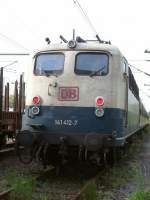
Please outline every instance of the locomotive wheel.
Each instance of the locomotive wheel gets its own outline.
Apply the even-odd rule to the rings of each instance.
[[[25,131],[22,132],[17,134],[16,139],[16,152],[18,156],[20,161],[25,164],[28,164],[32,162],[33,158],[34,150],[33,151],[34,143],[34,135],[29,132]]]
[[[21,146],[17,144],[16,146],[17,154],[19,158],[19,159],[22,163],[27,164],[31,163],[33,159],[33,154],[32,147],[28,146]]]

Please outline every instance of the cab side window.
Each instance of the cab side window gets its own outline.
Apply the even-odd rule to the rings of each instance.
[[[139,89],[133,75],[131,70],[132,69],[128,68],[129,72],[129,88],[137,99],[139,99]]]
[[[122,62],[123,73],[127,74],[128,76],[128,64],[126,60],[124,58]]]

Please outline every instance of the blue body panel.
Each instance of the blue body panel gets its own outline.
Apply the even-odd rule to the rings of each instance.
[[[117,133],[117,137],[123,137],[124,123],[125,111],[120,109],[112,108],[105,108],[104,111],[105,113],[103,117],[98,118],[95,114],[95,108],[93,107],[78,107],[46,106],[41,106],[40,109],[40,114],[36,116],[32,116],[30,107],[26,107],[26,111],[24,115],[23,114],[23,119],[22,130],[25,130],[34,131],[34,129],[32,125],[40,124],[41,125],[41,129],[35,131],[49,132],[49,134],[53,134],[57,133],[64,134],[68,133],[71,134],[86,134],[88,133],[111,134],[115,131]]]

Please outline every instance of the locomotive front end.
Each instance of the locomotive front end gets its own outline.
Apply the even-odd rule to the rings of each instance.
[[[116,104],[116,95],[113,88],[115,87],[113,82],[111,65],[115,64],[111,54],[109,45],[103,45],[103,47],[99,47],[100,45],[77,44],[73,47],[66,44],[52,45],[48,48],[35,54],[33,61],[33,67],[29,69],[30,71],[27,84],[26,108],[22,120],[22,128],[17,137],[18,145],[30,150],[30,158],[27,162],[32,160],[32,158],[37,158],[45,163],[49,161],[52,163],[61,161],[64,162],[73,157],[76,159],[85,160],[95,158],[98,160],[99,151],[102,155],[115,144],[116,133],[121,133],[123,112],[119,109],[113,108]],[[20,152],[21,160],[25,162],[21,154]]]

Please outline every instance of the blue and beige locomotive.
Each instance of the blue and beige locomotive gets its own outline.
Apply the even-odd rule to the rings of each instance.
[[[113,148],[119,148],[124,146],[129,137],[148,123],[147,114],[139,97],[139,90],[129,65],[127,61],[118,48],[108,43],[99,43],[99,41],[85,41],[78,37],[76,40],[72,40],[67,43],[53,44],[49,44],[46,48],[36,52],[33,58],[33,62],[29,69],[26,93],[26,104],[22,119],[22,127],[17,136],[17,142],[18,146],[24,146],[24,149],[28,150],[28,156],[24,156],[25,152],[19,151],[19,156],[23,162],[28,162],[35,158],[40,160],[44,163],[48,162],[53,164],[73,159],[92,161],[99,163],[105,155],[112,151]]]

